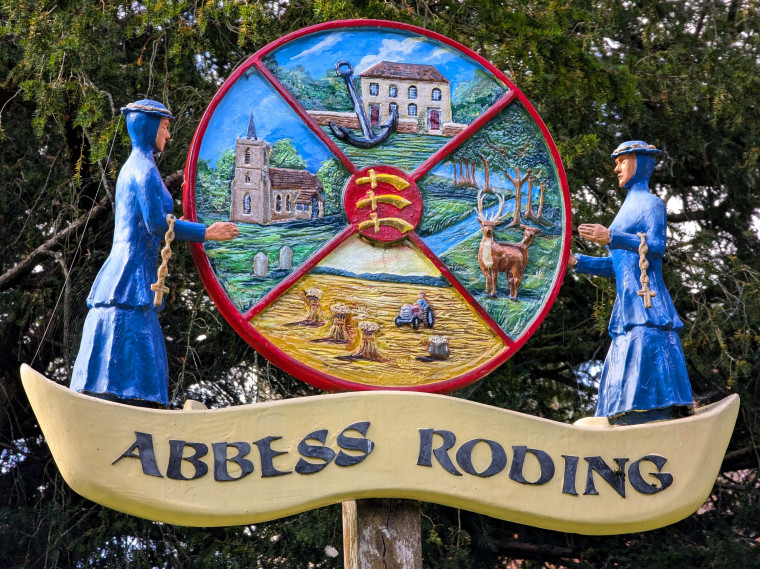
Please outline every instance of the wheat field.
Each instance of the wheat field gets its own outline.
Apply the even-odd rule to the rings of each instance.
[[[455,289],[400,283],[379,282],[331,275],[311,274],[305,276],[272,304],[250,321],[256,329],[275,345],[295,359],[313,368],[342,379],[370,385],[401,386],[421,385],[455,378],[489,361],[506,348],[502,341]],[[418,292],[424,292],[435,314],[435,324],[431,330],[422,325],[415,331],[411,325],[395,326],[394,320],[403,304],[416,302]],[[372,321],[381,326],[375,338],[382,361],[339,358],[351,355],[358,347],[361,339],[357,324],[362,321]],[[353,338],[346,345],[314,340],[328,338],[332,319],[331,306],[337,303],[347,304],[352,311],[347,321]],[[316,287],[323,291],[320,301],[325,323],[319,327],[296,324],[305,319],[309,311],[303,290]],[[447,360],[421,361],[416,358],[428,356],[427,343],[432,336],[446,336],[449,340],[450,356]]]

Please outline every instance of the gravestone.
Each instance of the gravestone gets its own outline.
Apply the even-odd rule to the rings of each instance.
[[[267,256],[262,252],[258,252],[254,258],[254,277],[261,278],[266,278],[268,273],[268,260]]]
[[[293,251],[289,246],[285,246],[280,249],[279,258],[279,269],[284,270],[292,270],[293,255]]]

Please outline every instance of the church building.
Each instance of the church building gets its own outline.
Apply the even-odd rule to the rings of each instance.
[[[324,200],[320,192],[322,187],[317,177],[307,170],[302,170],[271,167],[269,163],[271,145],[267,142],[256,137],[253,114],[251,114],[246,135],[235,139],[235,173],[231,184],[230,221],[264,225],[272,223],[323,218],[324,214]]]

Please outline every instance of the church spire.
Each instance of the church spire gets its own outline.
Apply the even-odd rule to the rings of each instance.
[[[247,131],[246,138],[257,140],[257,138],[255,128],[254,119],[252,111],[251,110],[250,117]]]

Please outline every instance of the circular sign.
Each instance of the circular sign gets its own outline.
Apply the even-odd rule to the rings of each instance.
[[[494,66],[459,43],[426,30],[394,22],[359,20],[332,22],[300,30],[262,48],[233,73],[210,103],[195,134],[186,166],[185,218],[209,224],[229,220],[239,224],[239,239],[191,245],[205,287],[227,320],[254,348],[286,372],[326,390],[404,389],[431,392],[449,392],[477,380],[508,359],[534,333],[552,304],[562,279],[570,241],[570,209],[566,178],[556,148],[540,118],[520,90]]]

